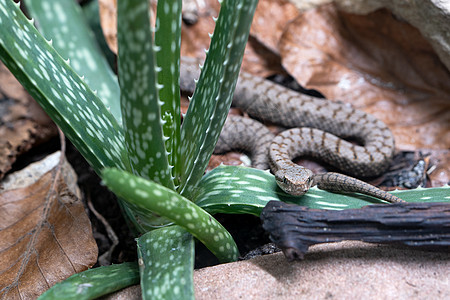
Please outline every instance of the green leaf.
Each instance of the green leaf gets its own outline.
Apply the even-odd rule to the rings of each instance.
[[[121,129],[114,118],[97,96],[91,91],[89,87],[62,58],[57,52],[41,35],[19,9],[18,5],[11,1],[1,0],[0,5],[0,58],[27,90],[39,103],[72,142],[91,165],[98,172],[105,167],[115,167],[126,170],[128,159],[124,146],[124,138]]]
[[[193,278],[194,256],[194,244],[192,236],[182,228],[178,226],[171,226],[148,232],[138,239],[138,251],[140,268],[142,299],[194,299]]]
[[[145,178],[150,179],[171,189],[175,188],[168,160],[168,153],[165,147],[165,138],[163,130],[163,122],[161,114],[161,107],[162,103],[159,99],[158,91],[160,87],[157,83],[157,75],[152,34],[150,27],[149,5],[148,1],[118,0],[118,51],[119,81],[121,89],[121,104],[124,123],[126,144],[133,172]]]
[[[222,166],[216,168],[204,176],[198,186],[194,200],[196,204],[212,214],[219,213],[252,214],[258,216],[269,201],[273,200],[294,203],[300,205],[318,209],[331,209],[338,210],[354,208],[359,208],[369,204],[385,202],[372,197],[360,194],[344,194],[332,193],[313,187],[304,195],[299,197],[286,194],[277,186],[274,176],[268,172],[240,166]],[[450,202],[449,189],[449,185],[441,188],[434,188],[399,191],[392,191],[392,194],[396,195],[409,202]]]
[[[204,244],[220,261],[225,262],[237,260],[238,255],[238,251],[235,243],[228,231],[208,213],[190,201],[171,190],[153,182],[133,175],[127,172],[114,169],[105,169],[102,174],[102,178],[108,188],[118,196],[122,198],[143,218],[147,215],[153,212],[166,218],[185,229]]]
[[[181,127],[180,104],[180,89],[179,84],[180,62],[181,24],[181,10],[182,4],[181,0],[165,1],[160,0],[158,3],[156,20],[155,39],[155,45],[159,49],[156,53],[157,64],[159,68],[158,77],[158,83],[163,87],[159,91],[159,96],[162,103],[161,109],[162,113],[164,135],[168,138],[165,143],[168,154],[169,163],[173,166],[172,174],[178,182],[181,169],[181,162],[179,158],[180,132]]]
[[[94,35],[94,37],[99,47],[101,52],[107,61],[111,69],[112,70],[116,69],[116,56],[110,49],[107,43],[101,26],[100,17],[99,6],[98,1],[92,1],[83,4],[82,9],[85,21],[86,20]],[[120,96],[118,97],[119,101],[120,104]],[[119,106],[119,113],[120,111],[120,105]],[[122,122],[118,123],[122,125]],[[118,87],[118,81],[117,84]]]
[[[206,60],[195,91],[181,129],[181,160],[186,164],[181,178],[179,190],[182,195],[189,196],[202,177],[228,113],[238,76],[246,42],[248,38],[249,31],[257,0],[231,0],[222,2],[219,16]]]
[[[56,284],[39,297],[39,300],[54,299],[73,299],[77,300],[88,299],[93,299],[113,292],[134,284],[139,284],[139,269],[137,263],[122,263],[122,264],[99,267],[75,274],[63,281]]]
[[[88,26],[79,6],[74,0],[27,0],[26,5],[32,17],[36,19],[38,28],[45,37],[53,40],[53,46],[59,53],[62,57],[69,58],[71,67],[80,75],[84,76],[85,81],[92,90],[96,90],[99,97],[120,125],[122,122],[120,107],[120,91],[117,78],[110,68],[108,63],[98,47],[94,38],[93,34]]]
[[[408,202],[450,202],[450,186],[446,185],[447,186],[432,188],[424,188],[420,187],[412,190],[397,190],[389,192],[399,197]]]

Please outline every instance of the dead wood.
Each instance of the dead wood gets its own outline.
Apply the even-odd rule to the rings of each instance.
[[[409,246],[431,248],[446,251],[450,251],[450,203],[408,203],[372,205],[357,209],[351,209],[338,211],[330,210],[309,209],[309,208],[277,201],[270,201],[263,210],[260,217],[263,223],[263,227],[270,235],[271,240],[282,249],[286,257],[291,260],[296,259],[302,259],[310,246],[315,244],[348,240],[358,240],[373,243],[397,243]]]

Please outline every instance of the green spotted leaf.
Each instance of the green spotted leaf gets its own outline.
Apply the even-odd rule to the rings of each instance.
[[[87,270],[73,275],[64,281],[56,284],[39,297],[38,300],[57,299],[72,299],[76,300],[89,299],[93,299],[113,292],[134,284],[139,283],[139,271],[137,263],[123,263],[115,265],[105,266]]]
[[[357,193],[347,194],[330,193],[316,187],[312,188],[303,196],[296,196],[288,195],[278,188],[273,175],[268,172],[240,166],[219,166],[204,176],[198,186],[193,200],[196,204],[212,214],[220,213],[251,214],[258,216],[267,203],[272,200],[287,202],[318,209],[340,210],[344,209],[359,208],[371,204],[385,202],[375,198]],[[449,185],[441,188],[420,188],[413,190],[392,191],[391,193],[408,202],[450,202]]]
[[[150,179],[171,189],[175,188],[168,159],[168,153],[165,147],[165,140],[161,110],[162,103],[159,99],[158,91],[161,87],[157,82],[157,73],[152,33],[150,28],[149,1],[118,1],[118,53],[119,81],[121,89],[121,104],[124,123],[126,144],[133,172],[145,178]]]
[[[151,231],[140,237],[137,241],[140,268],[142,297],[144,299],[194,299],[193,278],[194,256],[194,242],[191,234],[179,226],[171,226]]]
[[[127,156],[122,129],[100,99],[95,95],[89,87],[42,36],[22,13],[17,4],[12,1],[1,0],[0,5],[0,58],[27,90],[39,103],[98,173],[103,167],[116,167],[122,169],[128,169]]]
[[[230,107],[242,60],[244,48],[248,38],[249,31],[257,0],[230,0],[222,2],[220,12],[205,63],[181,129],[181,159],[185,164],[178,189],[182,195],[188,196],[192,193],[202,176],[212,153],[228,113]]]
[[[155,37],[155,45],[160,50],[156,52],[157,65],[159,69],[158,76],[158,82],[162,87],[159,91],[159,96],[162,103],[161,110],[163,113],[162,118],[164,135],[169,138],[165,142],[167,152],[170,165],[173,166],[172,174],[178,182],[181,169],[181,162],[179,159],[179,152],[181,121],[180,110],[180,89],[179,84],[180,62],[181,24],[181,10],[182,4],[181,0],[175,0],[173,1],[158,1],[156,20]]]
[[[91,1],[82,5],[82,10],[84,17],[88,24],[99,47],[101,52],[110,66],[111,70],[114,70],[116,67],[116,56],[110,49],[104,36],[102,27],[101,26],[99,5],[98,1]],[[120,104],[118,110],[120,111]],[[118,97],[119,101],[120,102],[120,97]],[[122,122],[118,123],[122,125]]]
[[[113,92],[107,93],[108,89],[102,88],[105,92],[102,96],[115,96],[106,99],[106,102],[116,105],[120,111],[120,97],[119,86],[116,77],[111,71],[95,44],[92,34],[87,26],[80,9],[73,0],[64,0],[56,2],[45,0],[41,1],[31,0],[27,0],[28,8],[43,32],[53,39],[58,46],[58,51],[64,55],[70,57],[72,66],[77,66],[77,70],[83,72],[89,77],[91,86],[93,84],[98,87],[106,85]],[[143,228],[136,221],[134,212],[130,211],[124,202],[118,201],[126,217],[138,231],[144,232],[149,228]],[[155,223],[159,224],[162,220],[156,216],[147,215],[142,222],[146,224]],[[119,115],[115,114],[117,118],[121,118],[121,114],[119,110]]]
[[[26,6],[30,14],[36,21],[37,26],[40,32],[48,39],[53,40],[53,46],[60,54],[63,58],[69,58],[71,67],[80,75],[84,76],[84,80],[92,90],[96,91],[99,98],[109,110],[120,126],[122,122],[120,107],[120,91],[117,78],[110,68],[108,63],[98,47],[93,35],[82,14],[79,6],[72,0],[25,0]]]
[[[237,246],[228,231],[216,220],[212,216],[189,200],[169,189],[153,182],[124,171],[107,168],[102,173],[102,179],[109,189],[127,202],[128,206],[134,209],[138,214],[143,212],[144,216],[154,212],[163,217],[182,227],[203,243],[220,261],[227,262],[236,260],[238,256]]]

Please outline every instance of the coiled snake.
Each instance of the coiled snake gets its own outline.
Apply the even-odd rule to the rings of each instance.
[[[312,185],[333,192],[356,192],[376,197],[389,202],[404,202],[401,199],[360,180],[338,173],[315,174],[310,170],[292,162],[292,159],[303,155],[307,155],[318,158],[352,175],[364,177],[380,175],[389,165],[394,153],[394,138],[388,127],[373,116],[344,104],[300,94],[261,78],[241,72],[237,84],[233,100],[233,106],[241,108],[252,117],[289,128],[275,137],[264,125],[252,119],[229,115],[214,152],[221,153],[237,149],[249,152],[252,160],[252,167],[266,169],[270,166],[279,187],[289,194],[304,195]],[[191,92],[195,89],[194,79],[198,78],[199,73],[198,60],[190,58],[182,58],[180,84],[182,90]],[[363,146],[356,145],[345,140],[345,138],[356,138]]]

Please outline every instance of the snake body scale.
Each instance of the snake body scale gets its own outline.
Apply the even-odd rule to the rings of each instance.
[[[353,176],[364,177],[380,175],[389,165],[394,153],[394,137],[387,126],[373,116],[342,103],[313,97],[298,93],[259,77],[241,72],[236,87],[233,100],[233,106],[240,108],[254,118],[290,128],[275,136],[262,124],[252,119],[235,116],[228,116],[215,150],[217,154],[239,149],[250,153],[253,167],[263,169],[270,167],[280,188],[289,194],[302,195],[312,186],[316,185],[320,188],[333,192],[356,192],[372,196],[390,202],[404,202],[401,199],[360,180],[338,173],[313,174],[310,170],[292,162],[294,158],[305,155],[318,158]],[[195,88],[194,81],[199,75],[198,59],[183,57],[180,71],[180,86],[183,91],[193,92]],[[347,138],[355,138],[362,142],[363,146],[355,145],[345,140]]]

